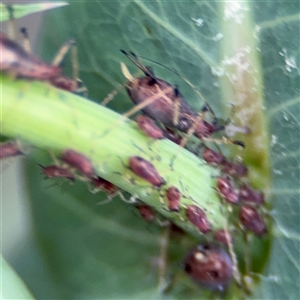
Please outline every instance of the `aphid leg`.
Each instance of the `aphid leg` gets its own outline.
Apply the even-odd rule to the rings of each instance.
[[[101,103],[102,106],[106,106],[109,102],[113,100],[116,95],[120,92],[123,87],[124,89],[125,84],[121,85],[119,84],[116,89],[115,89],[110,93],[109,93],[106,97]]]
[[[23,46],[25,50],[29,53],[31,53],[31,46],[28,32],[27,28],[23,27],[20,30],[21,34],[22,32],[23,38]]]
[[[167,285],[167,279],[166,281],[167,274],[168,254],[168,250],[170,235],[170,222],[165,228],[160,238],[159,244],[160,246],[160,251],[158,261],[158,291],[159,293],[166,289]]]
[[[62,46],[58,51],[52,62],[52,65],[57,66],[59,66],[62,62],[65,57],[65,56],[67,53],[75,43],[75,40],[73,39],[68,40],[70,41],[65,42]]]
[[[16,21],[14,17],[13,5],[6,5],[6,8],[8,12],[9,17],[8,26],[8,35],[12,40],[16,40],[16,31],[17,33],[16,26]]]
[[[226,240],[229,253],[230,256],[233,264],[233,275],[236,282],[239,287],[241,287],[242,286],[241,275],[239,271],[237,257],[233,247],[233,243],[230,239],[228,235],[225,235]],[[228,231],[228,223],[224,216],[223,221],[223,223],[224,229]],[[225,215],[224,213],[223,215]]]
[[[174,89],[174,96],[175,94],[174,103],[174,109],[173,124],[176,126],[177,125],[179,121],[180,105],[179,91],[177,86],[175,86]]]

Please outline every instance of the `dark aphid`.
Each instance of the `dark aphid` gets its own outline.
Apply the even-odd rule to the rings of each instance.
[[[75,179],[73,174],[68,170],[64,168],[55,165],[45,166],[39,165],[42,169],[43,173],[46,177],[51,178],[63,177],[73,181]]]
[[[180,204],[181,194],[179,190],[175,186],[171,186],[167,191],[166,194],[168,201],[168,207],[170,211],[175,212],[179,212],[180,208]]]
[[[239,191],[239,194],[241,201],[247,202],[255,204],[260,205],[264,203],[264,193],[261,191],[259,191],[255,190],[248,185],[246,185],[246,184],[242,186]]]
[[[248,172],[248,168],[243,164],[239,162],[233,162],[225,161],[222,166],[222,170],[224,173],[229,175],[233,177],[243,177],[247,176]]]
[[[232,261],[230,257],[226,251],[222,248],[220,248],[213,244],[206,244],[204,245],[199,245],[191,249],[185,259],[184,264],[184,268],[185,272],[189,275],[191,279],[202,286],[211,290],[223,292],[230,283],[232,279],[234,274],[234,270]]]
[[[78,81],[75,80],[63,75],[61,75],[50,79],[50,83],[54,86],[60,89],[66,90],[72,92],[76,92],[78,89]]]
[[[93,186],[105,192],[109,195],[113,195],[117,193],[119,188],[112,183],[106,180],[101,177],[97,176],[97,177],[92,178],[91,182]]]
[[[164,131],[164,134],[165,138],[166,138],[175,143],[179,145],[181,144],[182,138],[175,130],[168,128],[167,127]]]
[[[217,181],[217,188],[222,198],[223,198],[228,202],[232,204],[237,204],[239,201],[239,195],[235,190],[232,185],[232,183],[229,178],[220,177]]]
[[[263,219],[260,215],[255,208],[246,205],[241,207],[240,211],[239,216],[240,221],[244,227],[255,233],[256,235],[261,236],[267,232],[267,229]]]
[[[28,53],[19,45],[15,42],[9,39],[8,36],[1,32],[0,33],[0,68],[2,71],[6,71],[13,75],[17,77],[33,79],[42,80],[48,80],[57,76],[61,74],[61,69],[57,66],[50,65],[44,62],[36,56],[32,54]]]
[[[153,209],[150,206],[143,204],[136,206],[139,211],[139,212],[143,219],[147,221],[148,222],[152,222],[155,218],[155,213]]]
[[[0,159],[2,159],[16,156],[20,155],[24,154],[23,153],[17,145],[13,142],[9,141],[9,142],[0,143]]]
[[[203,152],[203,159],[209,164],[218,166],[222,164],[223,163],[225,159],[223,155],[220,153],[209,148],[205,148]]]
[[[164,138],[164,134],[162,130],[156,125],[152,119],[144,115],[138,115],[136,118],[137,123],[140,129],[149,137],[155,139],[162,139]]]
[[[76,151],[69,149],[64,151],[63,152],[61,156],[62,161],[66,162],[66,163],[75,168],[88,177],[92,177],[95,173],[94,169],[91,162],[87,157],[80,153]]]
[[[214,234],[214,239],[220,243],[224,245],[228,246],[228,245],[233,243],[233,238],[231,234],[228,230],[222,229],[218,229]]]
[[[204,211],[195,205],[191,205],[186,208],[186,215],[188,220],[193,224],[204,234],[209,232],[210,230],[211,232],[211,224],[210,224]]]
[[[159,187],[164,184],[165,184],[165,181],[160,175],[154,166],[150,162],[139,156],[134,156],[129,158],[129,166],[133,173],[134,173],[141,178],[148,182],[154,186]]]

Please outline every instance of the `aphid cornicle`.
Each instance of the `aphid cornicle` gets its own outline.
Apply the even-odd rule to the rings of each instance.
[[[161,185],[165,184],[165,181],[160,175],[154,166],[154,165],[145,159],[139,156],[134,156],[129,158],[129,167],[133,173],[134,173],[138,176],[151,184],[156,187],[160,187]]]
[[[188,220],[194,225],[204,234],[209,233],[207,232],[211,231],[211,224],[210,224],[204,211],[197,206],[195,205],[189,205],[186,209],[186,215]]]
[[[44,175],[49,178],[54,178],[63,177],[73,181],[75,179],[73,174],[68,170],[64,168],[55,165],[45,166],[39,165],[42,169]]]
[[[136,118],[137,123],[140,129],[149,137],[155,139],[163,139],[164,137],[164,132],[156,125],[152,119],[144,115],[138,115]]]
[[[213,244],[205,244],[203,245],[199,245],[191,249],[185,258],[184,263],[184,269],[187,274],[198,284],[209,289],[217,291],[223,292],[230,283],[233,277],[234,271],[232,260],[228,254],[224,249],[217,246]]]
[[[181,194],[179,190],[175,186],[171,186],[167,191],[166,194],[168,201],[168,207],[171,212],[179,212],[180,208],[180,202]]]
[[[16,144],[16,143],[9,141],[10,142],[6,142],[0,143],[0,159],[2,159],[16,156],[20,155],[24,154],[23,153],[20,149]]]
[[[90,177],[94,176],[95,172],[91,162],[86,156],[76,151],[71,149],[64,150],[61,156],[61,160],[65,162],[71,166],[75,168],[83,174],[88,177]]]
[[[260,236],[264,235],[267,231],[267,229],[265,223],[263,219],[255,208],[251,207],[252,206],[244,205],[246,206],[242,206],[239,213],[239,217],[240,221],[244,227],[248,229],[257,235]]]

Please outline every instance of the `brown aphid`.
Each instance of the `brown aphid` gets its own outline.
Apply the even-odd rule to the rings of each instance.
[[[83,174],[87,176],[88,177],[92,177],[95,173],[94,169],[90,160],[84,155],[76,151],[71,149],[64,150],[61,156],[62,161],[66,162],[66,163],[75,168]]]
[[[237,204],[239,201],[239,195],[234,189],[232,185],[232,183],[229,178],[219,177],[217,181],[217,188],[222,198],[223,198],[228,202],[232,204]]]
[[[175,186],[171,186],[167,191],[166,194],[168,201],[168,207],[171,212],[179,212],[180,208],[180,204],[181,194],[179,190]]]
[[[45,166],[39,165],[42,169],[44,175],[49,178],[54,178],[63,177],[73,181],[75,179],[73,174],[68,170],[64,168],[55,165]]]
[[[145,204],[141,204],[136,206],[139,211],[140,214],[145,221],[150,222],[154,221],[155,217],[155,213],[153,209],[149,206]]]
[[[220,243],[224,245],[228,246],[228,245],[233,243],[233,238],[231,234],[228,230],[222,229],[218,229],[214,234],[214,239]]]
[[[224,174],[225,173],[233,177],[243,177],[247,176],[248,172],[248,168],[243,164],[239,162],[233,162],[225,161],[222,166],[222,170]]]
[[[255,190],[248,185],[244,184],[239,190],[239,194],[241,201],[242,201],[255,204],[260,205],[264,203],[264,193],[261,191]]]
[[[186,215],[188,220],[194,225],[204,234],[209,233],[207,232],[211,231],[211,224],[210,224],[204,211],[195,205],[191,205],[186,208]]]
[[[160,175],[154,166],[150,162],[139,156],[134,156],[129,158],[129,166],[132,172],[136,174],[138,176],[148,182],[154,186],[159,187],[164,184],[165,184],[165,181]]]
[[[217,166],[221,165],[224,161],[225,160],[224,156],[220,153],[209,148],[205,148],[203,152],[203,159],[209,164]]]
[[[2,159],[16,156],[20,155],[24,154],[23,153],[19,148],[14,142],[9,141],[9,142],[0,143],[0,159]]]
[[[199,245],[191,249],[185,258],[184,263],[184,269],[191,279],[200,285],[211,290],[223,292],[230,283],[233,277],[234,273],[233,263],[230,257],[226,251],[222,248],[218,247],[213,244],[205,244],[203,245]]]
[[[105,192],[109,195],[113,195],[117,193],[119,189],[118,188],[117,186],[116,186],[112,183],[106,180],[101,177],[97,176],[97,177],[92,178],[91,182],[93,186],[94,186],[99,189],[104,191]]]
[[[155,139],[162,139],[164,138],[164,134],[162,130],[156,125],[152,119],[144,115],[139,115],[136,117],[136,121],[140,129],[149,137]]]
[[[63,75],[60,75],[50,79],[50,83],[54,86],[60,89],[66,90],[72,92],[76,92],[78,89],[78,82],[68,77]]]
[[[263,219],[257,211],[256,209],[250,206],[245,205],[241,207],[239,214],[239,218],[242,225],[254,233],[259,236],[261,236],[267,232],[267,229]]]
[[[0,68],[2,71],[6,71],[15,76],[19,78],[24,78],[40,80],[48,80],[57,76],[61,74],[61,70],[58,66],[54,66],[50,64],[44,62],[36,56],[32,54],[28,53],[19,45],[15,42],[9,39],[7,35],[1,32],[0,33]]]

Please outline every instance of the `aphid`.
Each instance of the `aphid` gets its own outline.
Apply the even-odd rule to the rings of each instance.
[[[199,245],[191,249],[185,258],[184,263],[184,270],[190,277],[193,280],[198,284],[211,290],[223,292],[230,283],[233,277],[234,272],[233,268],[233,264],[231,259],[227,252],[223,249],[213,244],[206,244],[202,245]]]
[[[154,221],[155,217],[155,213],[153,209],[149,206],[145,204],[141,204],[136,206],[139,211],[139,212],[143,219],[147,221],[147,222],[151,222]]]
[[[17,145],[13,142],[9,141],[9,142],[0,143],[0,159],[2,159],[16,156],[20,155],[24,154],[23,153]]]
[[[153,120],[148,117],[144,115],[138,115],[136,118],[137,123],[140,129],[148,136],[154,139],[162,139],[164,138],[164,134],[162,130],[155,124]]]
[[[154,186],[159,187],[164,184],[165,184],[165,181],[160,175],[154,166],[150,162],[139,156],[134,156],[129,158],[129,166],[133,173],[134,173],[141,178],[148,182]]]
[[[209,233],[207,232],[211,231],[211,224],[210,224],[204,211],[195,205],[188,205],[186,209],[186,215],[188,220],[193,224],[204,234]]]
[[[225,159],[223,155],[220,153],[218,153],[218,152],[206,147],[203,152],[203,158],[208,164],[215,165],[217,166],[222,164],[223,163]]]
[[[175,186],[171,186],[167,191],[166,194],[168,201],[168,207],[171,212],[179,212],[180,208],[180,204],[181,194],[179,190]]]
[[[222,165],[222,171],[230,176],[240,178],[238,177],[243,177],[247,176],[248,172],[248,168],[243,164],[239,162],[234,162],[224,161],[224,162]]]
[[[228,202],[232,204],[237,204],[239,201],[239,194],[235,191],[229,178],[220,177],[217,181],[217,188],[222,198],[223,198]]]
[[[102,190],[108,194],[108,195],[112,195],[117,193],[119,188],[112,183],[106,180],[101,177],[97,176],[98,177],[93,177],[91,180],[92,185],[96,188]]]
[[[15,42],[9,39],[8,36],[1,32],[0,33],[0,50],[1,54],[0,61],[0,70],[8,72],[14,76],[24,78],[34,79],[41,80],[48,80],[57,76],[61,74],[61,69],[57,66],[45,63],[36,56],[32,54],[28,53],[19,45]]]
[[[75,168],[88,177],[92,177],[95,173],[94,169],[91,162],[87,157],[80,153],[76,151],[71,149],[64,150],[61,156],[62,161],[66,162],[66,163]]]
[[[231,234],[228,230],[224,229],[218,229],[214,234],[214,239],[219,242],[223,244],[224,245],[228,246],[228,245],[233,243],[233,238]]]
[[[267,232],[267,229],[263,219],[262,218],[255,208],[246,205],[241,207],[239,214],[239,218],[241,223],[248,229],[256,234],[256,235],[261,236]]]
[[[75,179],[73,174],[68,170],[62,167],[61,167],[54,165],[46,166],[39,165],[42,169],[43,173],[46,177],[51,178],[63,177],[73,181]]]
[[[264,203],[264,193],[261,191],[259,191],[255,190],[248,185],[244,184],[239,190],[239,194],[241,201],[247,202],[255,204],[260,205]]]

